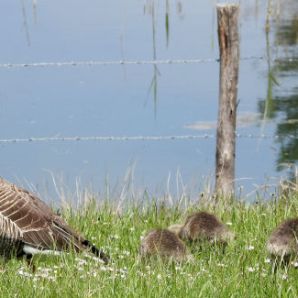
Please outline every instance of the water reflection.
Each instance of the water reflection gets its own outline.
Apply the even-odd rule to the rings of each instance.
[[[169,19],[170,9],[169,0],[166,0],[166,8],[165,19],[165,23],[166,39],[166,45],[168,48],[169,42],[170,28]]]
[[[22,14],[23,21],[23,25],[25,33],[26,38],[27,46],[30,46],[31,45],[31,41],[28,25],[26,9],[25,5],[24,0],[20,0],[21,4]]]
[[[267,72],[267,92],[265,101],[263,101],[259,102],[259,110],[263,113],[262,133],[267,119],[273,119],[275,116],[275,112],[273,106],[274,103],[273,98],[273,89],[274,85],[278,85],[278,83],[276,77],[275,69],[272,66],[272,58],[271,51],[272,51],[270,38],[271,34],[270,16],[271,6],[271,1],[268,1],[268,6],[267,10],[265,30],[266,42],[266,50]]]
[[[150,0],[145,3],[144,8],[144,13],[151,17],[152,29],[152,54],[153,60],[157,60],[157,28],[158,28],[157,24],[157,20],[158,12],[160,9],[158,6],[158,2],[154,0]],[[156,119],[157,115],[158,93],[158,78],[161,74],[159,69],[155,63],[153,66],[153,74],[152,79],[150,83],[149,89],[149,93],[151,93],[153,97],[154,109],[154,116]],[[170,22],[171,2],[168,0],[166,0],[165,5],[164,21],[165,27],[165,34],[166,48],[170,47],[169,46],[170,40]],[[183,7],[181,1],[176,1],[176,12],[179,17],[182,18],[183,12]]]
[[[192,64],[182,65],[133,65],[123,68],[126,73],[123,77],[120,67],[58,67],[1,69],[2,94],[0,125],[5,128],[1,134],[1,138],[18,138],[62,136],[134,136],[202,134],[208,129],[207,134],[212,136],[216,126],[218,87],[218,63]],[[217,58],[216,21],[215,1],[162,1],[152,0],[121,2],[91,0],[87,6],[81,1],[74,1],[70,11],[68,1],[62,1],[57,11],[57,2],[30,0],[18,1],[3,1],[0,11],[3,22],[2,31],[3,41],[0,53],[1,63],[59,62],[96,60],[103,61],[131,60]],[[214,138],[207,138],[199,141],[141,142],[100,142],[8,144],[0,146],[2,175],[9,179],[19,177],[40,185],[50,177],[43,169],[47,169],[56,176],[60,173],[65,177],[65,184],[70,184],[77,177],[82,177],[82,185],[93,184],[99,189],[106,184],[106,174],[112,186],[117,185],[128,166],[128,161],[137,161],[135,186],[159,193],[165,190],[164,184],[174,186],[175,181],[166,178],[179,170],[185,184],[195,197],[204,186],[203,177],[208,177],[212,184],[214,169]],[[296,143],[288,136],[295,133],[296,123],[291,117],[297,117],[294,111],[297,91],[293,87],[297,78],[297,67],[291,62],[277,63],[275,59],[275,43],[284,49],[283,54],[290,54],[294,57],[297,35],[297,18],[279,16],[275,24],[271,22],[267,34],[267,66],[265,60],[241,61],[241,79],[239,91],[239,114],[237,125],[243,135],[257,135],[262,124],[266,135],[271,135],[273,123],[277,122],[276,133],[282,134],[277,147],[282,159],[273,152],[274,141],[268,138],[255,150],[256,139],[243,138],[238,139],[237,179],[249,189],[255,181],[259,186],[267,176],[273,177],[276,173],[274,159],[280,164],[287,161],[296,162]],[[267,1],[242,1],[241,36],[242,57],[263,56],[264,33]],[[269,130],[266,122],[267,118],[271,121]],[[282,30],[286,30],[286,39]]]
[[[145,6],[144,11],[151,16],[152,28],[152,38],[153,60],[157,59],[156,38],[156,21],[155,2],[153,1],[149,1]],[[158,88],[158,77],[160,73],[156,64],[154,64],[153,67],[153,76],[150,85],[149,90],[149,94],[151,91],[153,95],[154,111],[154,116],[156,119],[157,113],[157,108]]]
[[[37,0],[32,0],[32,6],[33,14],[34,24],[37,24]]]
[[[266,26],[267,55],[268,57],[268,74],[267,95],[266,99],[259,102],[259,111],[264,115],[264,119],[271,119],[276,121],[276,133],[279,137],[277,142],[279,143],[279,151],[276,162],[276,167],[277,171],[284,170],[286,164],[289,169],[289,179],[295,176],[295,169],[292,165],[297,163],[298,159],[298,89],[296,84],[298,77],[298,50],[297,46],[298,42],[298,14],[290,14],[285,10],[287,16],[281,15],[279,22],[276,23],[276,27],[273,36],[274,40],[273,44],[281,51],[282,58],[277,59],[272,63],[271,58],[270,39],[270,33],[269,26]]]
[[[290,46],[296,46],[298,42],[298,14],[294,14],[291,20],[287,20],[277,27],[276,36],[276,43],[281,46],[286,46],[287,48]]]

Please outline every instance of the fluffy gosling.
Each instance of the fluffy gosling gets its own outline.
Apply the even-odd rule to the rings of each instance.
[[[275,261],[275,266],[279,263],[287,266],[289,262],[292,257],[297,257],[298,253],[298,218],[293,218],[295,219],[290,219],[283,222],[273,231],[269,238],[267,242],[267,250]]]
[[[235,237],[234,233],[229,230],[215,215],[202,211],[188,216],[184,224],[185,225],[178,225],[176,224],[169,227],[169,229],[178,235],[182,240],[186,240],[192,242],[209,241],[207,242],[213,243],[226,244],[234,239]]]
[[[188,254],[185,244],[180,240],[176,234],[166,229],[156,229],[149,231],[146,235],[142,240],[139,251],[141,257],[159,256],[162,258],[171,259],[177,261],[185,261],[192,260],[192,256]]]

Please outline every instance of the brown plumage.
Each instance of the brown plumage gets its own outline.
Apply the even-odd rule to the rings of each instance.
[[[280,258],[283,261],[287,262],[291,256],[298,256],[298,218],[293,218],[295,219],[290,219],[283,222],[273,231],[269,238],[267,242],[267,251],[274,257]]]
[[[60,251],[66,250],[67,251],[73,250],[77,252],[88,250],[98,256],[107,264],[108,258],[103,252],[92,245],[89,241],[69,227],[65,221],[61,217],[57,215],[42,201],[38,197],[26,190],[18,187],[0,177],[0,255],[6,259],[14,256],[19,257],[25,256],[29,259],[36,253],[42,253]]]
[[[166,229],[156,229],[149,232],[142,240],[140,248],[140,253],[141,257],[158,256],[173,259],[179,261],[187,260],[191,260],[191,256],[187,252],[186,248],[183,242],[178,238],[176,234]]]
[[[227,244],[230,240],[234,239],[234,235],[215,215],[205,212],[197,212],[187,217],[184,225],[173,225],[168,229],[175,231],[182,240],[192,241],[199,241],[206,240],[212,243],[218,243]]]

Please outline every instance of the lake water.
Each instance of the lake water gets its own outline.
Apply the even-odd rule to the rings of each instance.
[[[0,4],[0,33],[2,37],[0,52],[0,127],[1,176],[11,181],[36,190],[48,200],[57,200],[61,188],[70,194],[87,187],[105,197],[143,196],[144,190],[155,196],[171,195],[178,198],[184,193],[195,199],[201,191],[208,190],[214,184],[215,158],[215,141],[218,98],[219,74],[216,13],[216,1],[103,1],[99,0],[81,1],[2,0]],[[241,53],[238,99],[238,112],[236,166],[237,194],[247,200],[252,200],[259,194],[269,197],[281,179],[295,179],[295,167],[298,157],[298,89],[297,85],[298,67],[298,5],[295,0],[255,1],[240,1],[241,11],[240,19]],[[26,63],[85,61],[149,61],[158,60],[196,59],[211,60],[203,63],[162,64],[94,65],[23,67],[15,65]],[[61,141],[60,137],[126,137],[143,136],[148,140],[106,141],[91,140]],[[182,136],[207,135],[203,139],[151,140],[151,136]],[[1,140],[57,137],[58,140],[5,143]],[[5,63],[11,63],[17,67],[5,67]],[[268,16],[270,26],[265,30]]]

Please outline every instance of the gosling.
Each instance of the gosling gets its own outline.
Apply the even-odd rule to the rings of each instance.
[[[229,230],[215,215],[202,211],[188,216],[184,224],[185,225],[174,225],[169,227],[169,230],[173,231],[178,235],[180,239],[191,242],[199,242],[206,241],[212,243],[223,244],[224,246],[234,239],[235,237],[234,233]]]
[[[149,231],[143,239],[141,243],[139,252],[141,257],[144,258],[154,256],[158,256],[164,259],[168,259],[180,262],[181,261],[185,261],[192,260],[192,256],[188,254],[185,244],[180,240],[176,234],[166,229],[155,229],[150,231]]]
[[[271,255],[271,256],[275,261],[275,265],[279,263],[286,266],[289,262],[292,257],[297,257],[298,253],[298,218],[293,218],[295,219],[290,219],[283,222],[273,231],[269,238],[267,242],[267,250]]]

